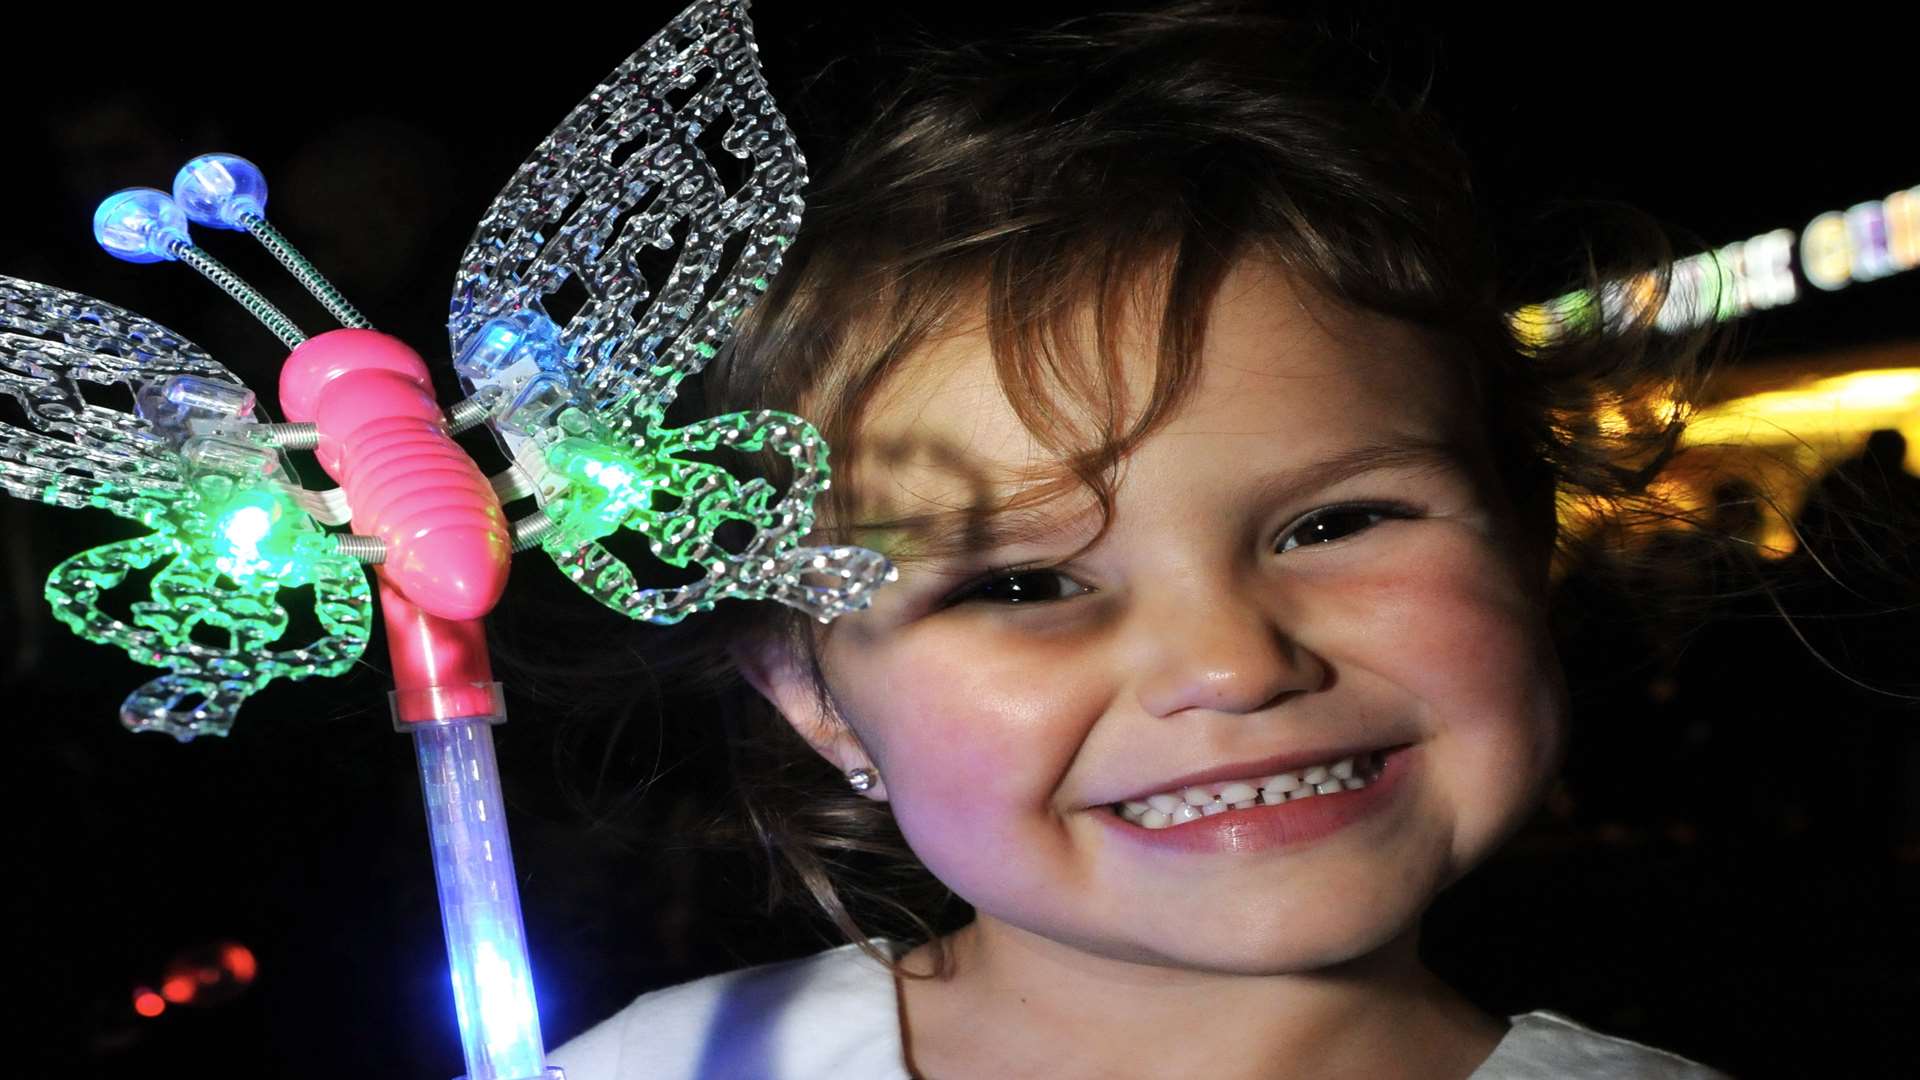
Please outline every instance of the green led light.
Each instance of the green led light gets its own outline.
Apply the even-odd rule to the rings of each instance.
[[[741,484],[720,466],[661,453],[652,455],[575,435],[558,440],[547,449],[547,465],[570,482],[564,494],[548,503],[545,511],[560,526],[543,541],[549,552],[568,552],[627,527],[648,536],[653,553],[669,565],[682,568],[705,560],[713,549],[713,535],[722,524],[735,520],[765,531],[776,524],[768,505],[775,491],[763,479]],[[765,432],[758,436],[731,440],[737,449],[751,451],[763,448]],[[813,430],[789,414],[776,414],[792,430]],[[655,508],[655,495],[669,496],[666,509]]]
[[[207,513],[212,518],[209,541],[215,568],[239,581],[261,575],[275,580],[306,579],[311,575],[298,545],[304,516],[280,491],[255,489],[239,493]]]
[[[570,481],[565,494],[547,505],[547,514],[559,523],[561,536],[553,541],[571,547],[603,538],[629,524],[644,531],[655,486],[660,477],[658,463],[641,455],[626,453],[582,437],[566,437],[554,442],[545,452],[550,469]]]

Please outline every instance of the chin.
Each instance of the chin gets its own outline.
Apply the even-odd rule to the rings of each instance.
[[[1379,959],[1416,940],[1419,921],[1431,897],[1423,893],[1390,898],[1378,895],[1373,903],[1315,905],[1314,909],[1289,911],[1274,905],[1242,903],[1215,910],[1190,909],[1170,919],[1155,919],[1151,925],[1105,926],[1027,924],[1029,931],[1093,955],[1144,966],[1228,975],[1269,976],[1318,972]]]
[[[1375,959],[1392,946],[1413,939],[1424,904],[1406,910],[1365,912],[1366,918],[1352,918],[1356,911],[1319,919],[1296,920],[1285,926],[1250,927],[1238,940],[1221,940],[1211,934],[1206,942],[1179,942],[1178,955],[1168,957],[1180,967],[1246,976],[1299,974],[1326,971]]]

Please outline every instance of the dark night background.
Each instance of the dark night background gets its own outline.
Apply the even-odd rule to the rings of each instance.
[[[273,686],[249,703],[231,737],[184,744],[121,730],[114,708],[148,671],[59,627],[38,598],[45,573],[79,547],[131,534],[118,519],[0,500],[0,668],[8,850],[10,1077],[450,1077],[462,1071],[411,748],[386,719],[383,643],[347,678]],[[1563,789],[1515,845],[1442,899],[1428,924],[1432,961],[1483,1006],[1505,1014],[1542,1006],[1747,1076],[1912,1075],[1919,1010],[1920,780],[1913,706],[1826,669],[1759,598],[1727,602],[1724,618],[1691,639],[1636,618],[1630,598],[1575,581],[1566,598],[1588,614],[1564,655],[1576,687],[1579,732]],[[124,185],[164,186],[193,153],[227,149],[258,162],[272,186],[271,217],[380,326],[445,362],[443,318],[454,265],[477,219],[528,150],[679,5],[648,2],[582,27],[533,13],[508,20],[448,9],[429,25],[336,10],[272,33],[220,30],[64,18],[8,41],[0,68],[9,131],[0,181],[15,218],[0,241],[0,272],[86,292],[173,326],[262,389],[282,357],[271,338],[183,267],[129,267],[95,249],[87,231],[97,199]],[[1594,8],[1592,17],[1421,17],[1446,47],[1436,97],[1476,157],[1485,189],[1525,255],[1524,214],[1552,197],[1620,199],[1717,245],[1920,183],[1912,123],[1911,48],[1869,8],[1825,5],[1713,23],[1676,21],[1660,6]],[[771,923],[755,913],[751,864],[719,855],[661,857],[587,821],[661,769],[637,820],[662,837],[725,778],[697,715],[655,731],[648,711],[603,754],[608,714],[571,708],[568,686],[536,685],[503,666],[513,722],[497,732],[547,1041],[553,1047],[643,990],[723,968],[814,950],[820,938],[801,918]],[[767,1],[755,13],[764,64],[815,165],[883,62],[865,54],[917,25],[946,36],[1001,22],[981,8],[941,13]],[[1798,558],[1780,573],[1807,640],[1852,679],[1912,695],[1914,623],[1913,597],[1837,544],[1819,552],[1864,600],[1823,581]],[[1903,344],[1919,364],[1918,272],[1804,299],[1741,326],[1750,361]],[[133,988],[157,985],[178,953],[238,941],[258,956],[258,979],[223,1003],[135,1015]],[[501,636],[541,634],[514,606],[555,603],[583,641],[608,639],[615,621],[530,558],[519,563]],[[199,240],[314,331],[327,323],[251,240],[203,233]],[[1874,498],[1920,507],[1912,477],[1866,470]],[[1868,532],[1856,541],[1895,555],[1908,575],[1915,536]],[[800,84],[836,54],[845,56],[803,101]],[[1027,3],[1022,20],[1074,12],[1067,4]]]

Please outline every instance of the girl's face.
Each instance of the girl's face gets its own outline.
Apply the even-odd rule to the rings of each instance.
[[[1196,393],[1122,465],[1111,528],[1096,546],[1069,560],[1099,525],[1090,494],[1063,497],[1038,508],[1058,529],[938,562],[908,562],[865,612],[841,618],[826,636],[821,660],[845,723],[819,714],[803,677],[787,668],[757,678],[776,705],[838,766],[876,765],[902,832],[922,861],[981,915],[1101,957],[1200,970],[1258,973],[1310,970],[1368,953],[1408,929],[1437,892],[1485,857],[1525,819],[1559,764],[1568,701],[1545,621],[1546,548],[1527,542],[1493,477],[1465,378],[1408,326],[1325,304],[1264,265],[1247,263],[1228,276],[1212,311]],[[995,505],[1051,461],[1000,395],[984,333],[963,333],[935,344],[892,380],[866,417],[862,445],[877,448],[848,469],[866,521]],[[1148,829],[1116,814],[1116,804],[1242,778],[1257,787],[1289,766],[1396,747],[1374,785]],[[1149,385],[1152,361],[1135,348],[1130,390],[1137,408]],[[978,515],[965,523],[991,543]]]

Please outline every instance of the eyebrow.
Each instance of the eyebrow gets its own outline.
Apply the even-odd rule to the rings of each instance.
[[[1064,516],[1046,509],[1044,504],[996,512],[983,508],[963,508],[856,526],[855,533],[878,533],[885,539],[877,544],[888,558],[905,568],[969,554],[975,555],[1048,537],[1097,519],[1097,504]],[[1352,446],[1311,462],[1260,476],[1247,485],[1249,502],[1279,501],[1303,491],[1329,486],[1362,474],[1402,469],[1426,474],[1470,467],[1471,453],[1459,438],[1400,434]]]
[[[1329,486],[1356,476],[1378,471],[1400,470],[1424,475],[1471,467],[1472,453],[1459,438],[1406,435],[1396,435],[1388,438],[1351,447],[1310,463],[1264,476],[1253,482],[1249,490],[1254,501],[1282,500],[1303,491]]]

